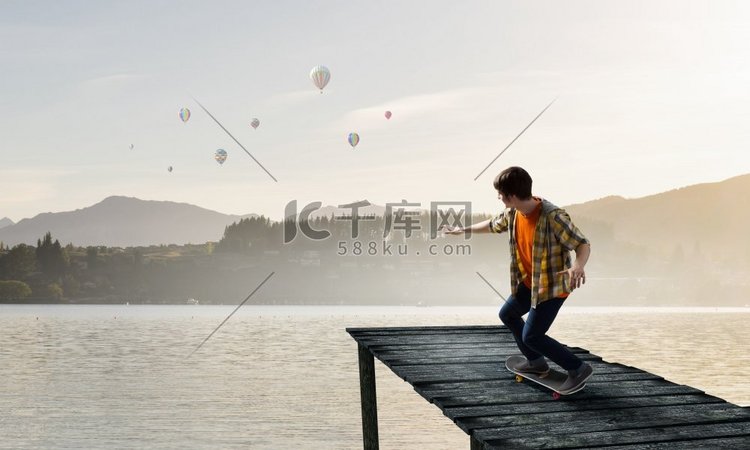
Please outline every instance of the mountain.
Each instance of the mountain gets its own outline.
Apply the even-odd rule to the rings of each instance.
[[[8,226],[14,225],[14,222],[10,219],[6,217],[5,217],[1,219],[0,220],[0,229],[4,228]]]
[[[741,257],[750,254],[750,233],[746,232],[750,217],[750,211],[741,206],[744,193],[750,192],[750,173],[718,182],[698,184],[639,198],[626,198],[619,196],[609,196],[582,203],[563,206],[585,233],[594,226],[604,225],[611,234],[592,242],[592,250],[608,239],[636,244],[667,255],[673,254],[678,246],[688,256],[698,247],[702,254],[722,259]],[[62,244],[121,246],[197,243],[220,240],[225,226],[244,218],[258,215],[227,215],[188,204],[163,201],[150,201],[114,195],[93,206],[73,211],[56,213],[44,213],[14,224],[7,218],[0,221],[0,241],[11,246],[22,242],[32,245],[49,230]],[[351,209],[328,205],[315,211],[311,217],[351,214]],[[370,205],[359,210],[362,215],[384,215],[385,206]],[[298,204],[298,213],[306,205]]]
[[[53,213],[43,213],[29,219],[23,219],[17,223],[0,229],[0,241],[11,246],[21,243],[33,245],[48,231],[64,245],[68,243],[83,246],[97,245],[126,247],[168,244],[204,243],[210,241],[218,241],[223,235],[224,227],[243,218],[258,216],[254,213],[242,216],[224,214],[184,203],[142,200],[130,197],[112,196],[92,206],[73,211]]]
[[[750,173],[718,182],[698,184],[640,198],[628,199],[613,196],[564,207],[575,221],[576,217],[596,220],[611,225],[616,240],[642,245],[663,253],[671,253],[680,245],[687,255],[697,247],[706,255],[740,257],[750,253],[750,235],[747,231],[750,220],[750,209],[743,207],[742,199],[750,190]],[[592,251],[596,244],[592,242]]]

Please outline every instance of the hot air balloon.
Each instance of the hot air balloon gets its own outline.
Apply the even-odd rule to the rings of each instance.
[[[390,119],[392,115],[391,111],[386,111],[385,113],[385,117],[386,119]]]
[[[310,77],[313,82],[315,86],[319,88],[321,93],[323,92],[323,88],[327,85],[330,79],[330,71],[325,66],[319,65],[313,68],[310,73]]]
[[[360,139],[358,134],[356,133],[350,133],[348,137],[348,141],[353,148],[357,145]]]
[[[133,150],[134,146],[135,145],[131,143],[129,146],[129,149],[132,150]]]
[[[228,155],[226,151],[222,149],[217,149],[219,150],[216,150],[214,158],[219,164],[223,164],[227,158]]]
[[[182,108],[179,113],[179,116],[180,118],[184,123],[188,121],[191,115],[190,110],[187,108]]]
[[[250,126],[251,125],[255,130],[260,124],[260,123],[259,119],[256,118],[252,119]]]
[[[173,167],[171,166],[169,166],[167,170],[171,173],[173,171]]]

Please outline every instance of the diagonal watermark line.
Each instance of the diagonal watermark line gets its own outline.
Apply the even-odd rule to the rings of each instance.
[[[278,180],[255,158],[233,135],[204,107],[195,97],[191,96],[196,103],[230,136],[259,166],[276,182],[278,182]]]
[[[498,158],[521,136],[551,105],[555,102],[556,98],[551,101],[543,110],[522,130],[500,153],[477,175],[474,179],[475,182]]]
[[[212,335],[216,333],[223,324],[247,301],[265,282],[273,276],[275,272],[271,272],[246,298],[239,304],[235,310],[231,313],[215,328],[200,344],[197,348],[192,351],[188,357],[189,358],[198,350],[202,347],[204,343],[208,341]]]
[[[479,272],[476,272],[477,274],[489,287],[503,299],[503,301],[507,302],[507,299],[494,288]]]

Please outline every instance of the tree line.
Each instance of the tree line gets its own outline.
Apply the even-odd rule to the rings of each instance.
[[[139,247],[76,246],[72,244],[63,245],[48,232],[38,240],[36,246],[21,244],[9,247],[0,242],[0,301],[62,301],[74,299],[88,299],[109,302],[129,301],[136,302],[174,302],[198,292],[205,296],[233,298],[234,292],[228,286],[242,284],[239,279],[244,270],[270,265],[299,266],[311,262],[318,266],[336,258],[341,242],[352,243],[386,242],[391,245],[408,244],[412,253],[426,250],[430,229],[430,220],[437,219],[424,212],[409,220],[411,230],[407,233],[404,224],[397,221],[390,224],[391,232],[383,237],[383,231],[388,224],[382,216],[360,217],[356,224],[350,218],[319,217],[301,222],[291,219],[279,222],[262,216],[243,219],[226,227],[220,241],[200,244],[143,246]],[[302,229],[329,232],[329,238],[318,240],[309,238]],[[478,215],[472,220],[486,220],[487,215]]]
[[[202,303],[237,303],[271,271],[277,271],[285,279],[264,286],[263,301],[283,303],[325,303],[331,301],[355,301],[370,295],[378,302],[393,298],[435,291],[443,282],[445,292],[457,287],[449,285],[458,267],[473,274],[477,270],[498,277],[507,275],[508,235],[476,234],[467,240],[460,236],[434,240],[430,233],[439,221],[434,214],[423,212],[411,218],[408,228],[405,220],[388,220],[382,216],[360,217],[356,225],[350,218],[317,217],[303,223],[291,218],[278,222],[261,216],[243,219],[226,227],[220,241],[197,244],[121,247],[63,245],[48,232],[33,245],[19,244],[9,248],[0,242],[0,302],[151,303],[185,303],[187,298],[199,298]],[[670,257],[655,257],[647,248],[615,241],[611,225],[581,219],[576,222],[596,246],[596,259],[586,268],[596,276],[639,276],[643,273],[659,276],[686,272],[703,259],[697,256],[699,249],[683,253],[679,247]],[[429,246],[436,245],[471,246],[469,255],[429,255]],[[363,286],[381,281],[391,287],[388,291],[363,292]],[[328,233],[326,239],[310,239],[303,230]],[[486,220],[490,215],[474,214],[472,224]],[[399,246],[408,248],[408,254],[396,254]],[[393,255],[382,254],[385,247],[390,245]],[[597,266],[612,273],[596,273]],[[342,243],[349,253],[342,256]],[[375,255],[369,244],[375,244]]]

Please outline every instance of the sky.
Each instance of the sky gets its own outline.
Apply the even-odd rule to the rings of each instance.
[[[17,221],[41,213],[81,209],[112,195],[184,202],[229,214],[259,213],[278,220],[290,200],[338,205],[364,199],[380,205],[406,200],[427,207],[431,201],[471,201],[474,212],[495,212],[504,208],[492,186],[494,176],[509,165],[523,166],[533,177],[533,192],[561,206],[616,195],[633,198],[749,173],[750,5],[737,1],[379,1],[271,1],[0,2],[0,216]],[[321,94],[308,77],[311,68],[320,64],[330,68],[331,81]],[[197,105],[197,98],[274,177],[276,182]],[[551,100],[553,105],[475,181],[476,177]],[[219,147],[230,155],[222,166],[212,158]],[[360,134],[360,143],[353,150],[346,140],[350,131]],[[193,115],[186,124],[177,115],[183,106]],[[262,122],[256,131],[248,125],[255,116]]]

